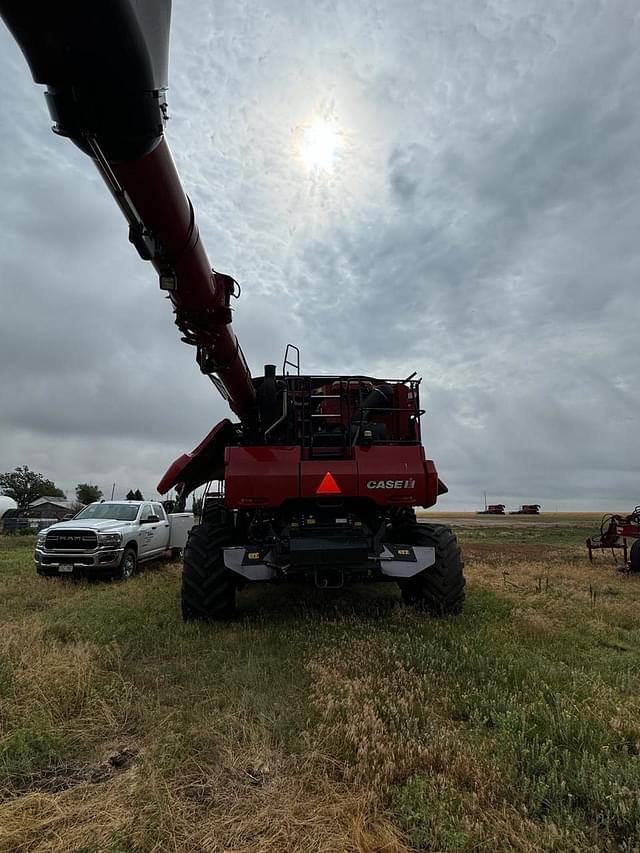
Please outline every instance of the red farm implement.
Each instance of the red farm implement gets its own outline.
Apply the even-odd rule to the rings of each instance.
[[[632,513],[627,515],[613,514],[608,514],[604,516],[601,523],[599,536],[589,537],[586,541],[590,561],[593,562],[594,551],[611,551],[612,557],[616,557],[616,551],[623,551],[623,570],[635,573],[640,573],[640,506],[636,506]],[[628,540],[634,540],[630,546]]]
[[[496,504],[494,505],[488,505],[483,511],[479,511],[475,514],[484,515],[505,515],[505,504]]]
[[[536,504],[531,505],[522,505],[517,511],[513,511],[509,513],[513,515],[517,514],[522,515],[540,515],[540,505]]]

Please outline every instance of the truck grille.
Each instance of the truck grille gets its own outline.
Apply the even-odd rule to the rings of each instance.
[[[89,556],[75,556],[72,558],[67,557],[68,562],[72,560],[74,565],[85,565],[90,566],[94,565],[93,557]],[[40,561],[42,565],[57,565],[65,559],[58,555],[52,556],[43,555]]]
[[[66,530],[64,531],[52,531],[46,535],[45,546],[47,550],[70,551],[83,551],[97,549],[97,535],[95,532],[83,531]]]

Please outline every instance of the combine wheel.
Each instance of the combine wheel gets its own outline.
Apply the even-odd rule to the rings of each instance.
[[[417,576],[399,582],[403,600],[407,604],[412,605],[433,615],[441,616],[459,614],[463,609],[465,581],[463,571],[464,565],[456,537],[448,526],[441,525],[421,524],[415,523],[397,529],[394,533],[394,540],[417,546],[435,547],[436,563]]]
[[[631,546],[629,558],[629,573],[640,574],[640,539],[636,539]]]
[[[225,524],[204,523],[193,528],[190,532],[184,553],[184,562],[182,580],[182,614],[185,621],[208,621],[221,620],[231,617],[235,611],[236,599],[236,586],[234,576],[224,565],[223,556],[223,548],[231,543],[234,530]]]

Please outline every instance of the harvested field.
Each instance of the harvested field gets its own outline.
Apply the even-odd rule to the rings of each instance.
[[[38,579],[31,564],[32,539],[0,539],[0,851],[63,851],[70,853],[146,853],[150,851],[398,853],[402,851],[640,851],[640,577],[621,575],[606,557],[590,567],[582,543],[600,517],[528,518],[501,517],[497,526],[481,527],[456,518],[467,561],[468,599],[464,616],[438,622],[401,607],[395,587],[382,585],[333,593],[257,587],[241,594],[241,619],[225,626],[184,626],[179,619],[179,565],[163,564],[121,585]]]

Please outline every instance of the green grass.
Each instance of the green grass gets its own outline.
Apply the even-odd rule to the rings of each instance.
[[[640,851],[640,578],[619,575],[605,560],[591,568],[577,542],[576,522],[546,530],[551,539],[505,538],[482,539],[477,529],[460,531],[468,566],[468,602],[462,617],[433,621],[402,607],[392,584],[327,593],[295,588],[253,588],[241,594],[241,619],[221,626],[184,625],[179,618],[179,566],[161,563],[125,584],[43,580],[34,574],[31,538],[0,538],[0,850],[142,853],[149,851],[490,851]],[[125,749],[135,757],[121,769],[109,762]]]

